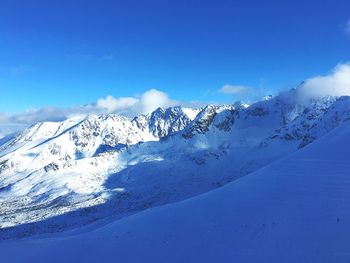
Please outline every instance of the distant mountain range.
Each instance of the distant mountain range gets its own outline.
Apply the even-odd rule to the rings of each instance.
[[[71,230],[79,227],[106,223],[149,208],[182,200],[207,192],[254,172],[313,143],[350,119],[350,97],[324,97],[300,101],[297,88],[277,96],[265,98],[261,101],[249,106],[241,103],[217,106],[211,105],[198,109],[175,107],[165,109],[159,108],[150,114],[141,115],[131,119],[113,114],[101,116],[90,115],[79,119],[75,118],[60,122],[48,122],[38,123],[15,135],[2,140],[0,146],[0,239],[28,236],[45,233]]]

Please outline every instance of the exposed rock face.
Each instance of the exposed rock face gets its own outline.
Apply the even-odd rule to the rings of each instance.
[[[293,140],[300,141],[299,148],[302,148],[330,131],[341,124],[341,123],[350,119],[350,97],[340,97],[336,98],[332,97],[327,97],[319,100],[312,100],[309,105],[305,106],[301,113],[293,119],[288,121],[285,125],[276,130],[275,134],[266,140],[276,139],[283,140]]]
[[[46,171],[44,172],[55,171],[59,170],[59,166],[58,165],[54,163],[51,163],[49,164],[45,166],[44,167],[43,169]]]
[[[212,123],[214,118],[217,113],[217,112],[220,107],[212,105],[208,105],[201,111],[190,125],[187,127],[182,135],[185,138],[189,138],[193,137],[196,133],[201,134],[203,134],[209,130],[209,127]]]
[[[150,114],[148,115],[142,115],[134,118],[133,123],[142,130],[151,133],[155,137],[161,138],[166,136],[171,135],[179,131],[184,129],[191,121],[190,117],[185,113],[181,107],[173,107],[165,109],[159,108]]]

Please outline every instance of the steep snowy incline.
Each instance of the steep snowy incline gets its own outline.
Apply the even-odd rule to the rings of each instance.
[[[0,247],[1,258],[3,263],[32,261],[45,263],[49,257],[51,262],[105,262],[118,260],[124,262],[273,262],[348,262],[350,258],[349,244],[350,240],[350,149],[349,145],[350,129],[350,121],[345,121],[340,126],[323,137],[286,158],[276,162],[256,172],[241,178],[221,188],[185,201],[148,210],[112,223],[96,230],[74,236],[48,236],[41,238],[1,242]]]
[[[222,185],[227,182],[227,173],[223,173],[213,176],[209,173],[217,170],[220,156],[210,150],[219,151],[215,143],[204,151],[189,141],[185,141],[181,135],[170,134],[161,141],[151,141],[118,149],[112,147],[113,140],[109,144],[110,148],[105,149],[98,154],[91,155],[94,150],[87,151],[86,149],[95,149],[101,143],[101,139],[108,135],[113,136],[100,124],[93,123],[90,119],[106,121],[101,117],[89,117],[58,136],[43,142],[39,141],[24,140],[26,144],[36,144],[27,150],[22,148],[4,156],[0,165],[1,176],[0,181],[0,228],[10,227],[16,225],[39,221],[83,208],[92,208],[79,218],[72,219],[69,214],[66,219],[59,222],[52,222],[48,225],[38,227],[38,232],[57,231],[75,225],[83,224],[112,215],[124,216],[129,213],[139,211],[148,207],[184,199]],[[156,112],[169,112],[158,118],[158,123],[176,124],[183,114],[180,108],[171,108],[164,111],[159,108]],[[108,202],[108,207],[103,211],[94,211],[94,206]],[[82,145],[68,141],[79,133],[76,140],[88,142]],[[114,130],[119,122],[113,125],[109,123],[106,127]],[[79,148],[83,153],[79,159],[75,153]],[[169,127],[174,127],[174,125],[164,125],[164,132]],[[177,119],[173,112],[180,112]],[[75,158],[60,158],[67,155]],[[117,116],[108,116],[108,118],[121,118]],[[115,136],[123,135],[123,130]],[[219,119],[214,124],[221,124]],[[218,138],[219,143],[225,140]],[[221,107],[216,107],[219,113]],[[222,130],[221,135],[226,132]]]
[[[118,161],[118,154],[129,147],[142,142],[157,141],[170,133],[174,133],[184,128],[191,119],[196,111],[183,111],[181,107],[176,107],[165,110],[159,109],[150,115],[153,122],[146,122],[151,128],[143,131],[132,121],[124,117],[116,115],[97,116],[91,115],[82,119],[72,119],[62,122],[48,122],[36,124],[9,140],[0,145],[0,228],[32,221],[37,221],[84,207],[88,207],[105,202],[116,190],[105,189],[103,185],[108,176],[121,170],[125,165],[125,161]],[[156,116],[158,112],[165,112],[160,116]],[[157,127],[153,132],[152,127]]]

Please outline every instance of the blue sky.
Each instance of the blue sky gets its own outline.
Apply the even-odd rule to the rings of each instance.
[[[292,87],[308,77],[326,73],[336,65],[350,60],[350,34],[347,30],[347,24],[350,19],[350,4],[349,0],[299,1],[266,0],[216,1],[166,1],[90,1],[70,1],[2,0],[0,4],[0,112],[19,112],[29,109],[49,106],[66,107],[94,102],[109,95],[116,97],[139,96],[152,88],[163,91],[176,101],[201,101],[228,102],[238,99],[253,99],[258,95],[276,92],[281,89]],[[250,94],[228,94],[218,91],[225,85],[249,87]]]

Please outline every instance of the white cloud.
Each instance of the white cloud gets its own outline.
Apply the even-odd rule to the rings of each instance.
[[[139,100],[135,98],[131,97],[127,97],[115,98],[114,97],[109,95],[105,98],[102,98],[97,101],[96,106],[99,108],[105,109],[108,113],[125,110],[129,109],[136,104]]]
[[[350,66],[349,62],[344,64],[340,64],[333,69],[331,73],[325,76],[317,76],[309,79],[304,82],[298,89],[298,93],[300,97],[306,99],[310,98],[314,98],[328,96],[350,96]]]
[[[153,111],[159,107],[167,107],[174,106],[182,103],[180,103],[169,98],[169,97],[166,93],[159,91],[155,89],[151,89],[151,90],[146,91],[141,97],[138,103],[138,104],[135,105],[136,107],[135,111],[137,112],[148,113]]]
[[[249,86],[239,85],[226,84],[219,89],[218,92],[228,95],[232,95],[233,99],[243,101],[250,104],[257,101],[261,100],[263,96],[269,95],[271,94],[266,94],[267,90],[263,90],[260,88],[254,88]]]
[[[219,92],[226,94],[239,94],[248,93],[252,91],[252,88],[246,86],[240,85],[233,85],[227,84],[223,86],[219,89]]]
[[[115,98],[112,96],[108,96],[104,98],[99,99],[96,104],[96,112],[107,113],[117,113],[132,117],[143,113],[149,113],[153,111],[159,107],[169,107],[177,105],[182,105],[184,104],[171,99],[169,97],[165,92],[159,91],[155,89],[152,89],[145,92],[139,97],[127,97]]]

